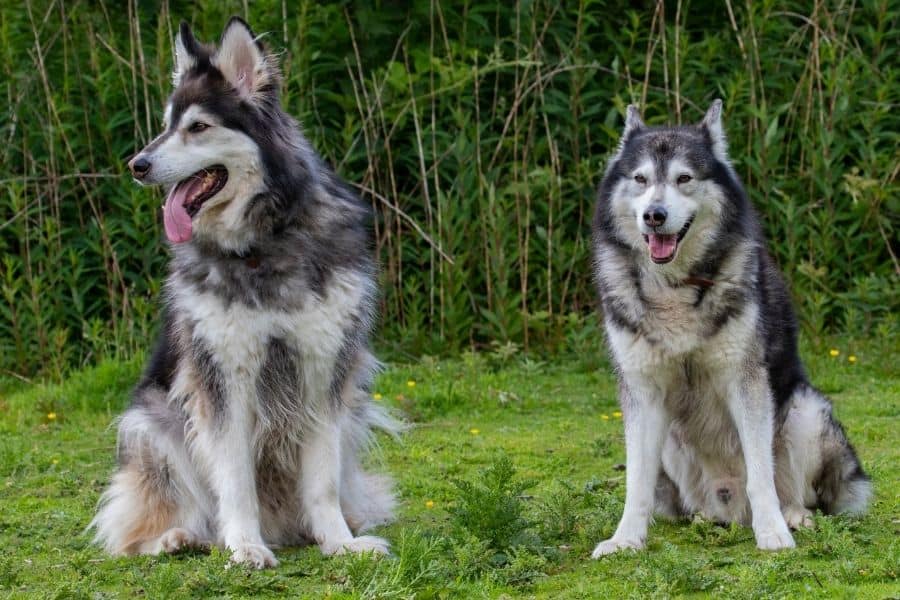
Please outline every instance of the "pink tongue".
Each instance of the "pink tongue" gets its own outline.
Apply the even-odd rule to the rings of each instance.
[[[174,243],[181,243],[190,240],[192,233],[192,225],[191,218],[184,206],[186,199],[199,189],[202,183],[200,179],[191,177],[188,181],[177,184],[170,192],[163,207],[164,219],[164,226],[167,238]]]
[[[665,259],[670,257],[675,251],[677,244],[677,235],[671,235],[649,234],[649,246],[651,257],[655,259]]]

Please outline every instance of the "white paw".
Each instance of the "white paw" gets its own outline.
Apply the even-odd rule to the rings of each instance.
[[[640,539],[616,539],[615,537],[599,543],[592,552],[591,559],[597,559],[606,555],[612,554],[624,549],[637,550],[643,549],[645,545],[644,541]]]
[[[812,512],[804,507],[800,506],[792,506],[784,509],[783,513],[787,526],[791,529],[797,529],[801,527],[809,528],[814,527],[814,522],[812,516]]]
[[[795,542],[787,527],[777,529],[755,532],[756,536],[757,546],[759,549],[772,551],[786,549],[795,547]]]
[[[389,544],[385,539],[374,536],[360,536],[341,543],[324,543],[320,545],[322,553],[327,556],[349,553],[359,553],[372,552],[376,554],[389,554]]]
[[[278,566],[278,562],[271,550],[262,544],[243,543],[232,548],[231,562],[244,565],[259,569]]]
[[[162,551],[170,554],[178,552],[183,549],[200,545],[199,539],[192,533],[186,529],[178,528],[173,528],[160,535],[159,542]]]

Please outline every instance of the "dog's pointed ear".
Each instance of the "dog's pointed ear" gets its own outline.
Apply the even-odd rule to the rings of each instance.
[[[215,65],[243,97],[250,98],[272,83],[272,74],[264,48],[254,35],[248,24],[239,17],[232,17],[224,29],[219,47],[214,59]]]
[[[636,105],[632,104],[626,108],[626,113],[625,126],[622,135],[622,139],[624,140],[634,132],[643,128],[646,127],[640,115],[639,109]]]
[[[178,86],[184,73],[185,73],[197,64],[198,51],[199,45],[192,33],[190,27],[186,21],[182,21],[177,35],[175,41],[175,65],[172,76],[174,87]]]
[[[627,106],[626,111],[625,125],[615,153],[614,159],[621,155],[630,136],[634,133],[646,127],[640,115],[637,105],[632,104]]]
[[[727,146],[727,140],[722,122],[722,108],[723,104],[721,99],[715,99],[707,111],[700,124],[701,129],[705,130],[708,134],[711,142],[713,153],[718,159],[724,162],[728,163]]]

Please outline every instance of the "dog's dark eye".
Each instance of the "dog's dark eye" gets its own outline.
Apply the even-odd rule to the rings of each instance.
[[[641,185],[646,184],[647,181],[645,176],[639,174],[634,176],[634,180]]]
[[[204,131],[209,128],[208,124],[199,121],[191,124],[188,129],[189,133],[199,133]]]
[[[688,182],[692,180],[693,179],[690,175],[686,174],[682,174],[678,176],[677,181],[678,184],[683,184]]]

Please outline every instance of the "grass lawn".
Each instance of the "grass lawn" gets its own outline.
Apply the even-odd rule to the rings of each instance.
[[[371,460],[395,475],[401,502],[398,522],[377,532],[393,541],[394,557],[377,560],[367,556],[323,558],[315,547],[279,549],[280,568],[259,572],[229,567],[226,553],[110,559],[90,545],[84,529],[114,465],[114,431],[109,425],[122,408],[141,368],[140,362],[106,363],[72,376],[62,385],[30,385],[0,379],[0,595],[11,597],[359,597],[511,597],[568,598],[683,596],[870,598],[900,597],[900,372],[896,340],[877,342],[834,342],[842,354],[831,358],[827,346],[804,352],[814,381],[831,399],[875,484],[876,494],[870,514],[862,519],[817,517],[815,529],[796,533],[797,549],[774,554],[756,551],[750,529],[720,527],[706,522],[658,523],[651,528],[648,550],[591,561],[588,556],[595,543],[611,535],[620,515],[624,494],[622,422],[617,415],[614,379],[598,348],[597,356],[543,362],[512,352],[392,365],[377,381],[381,400],[403,411],[414,426],[399,442],[382,436]]]

